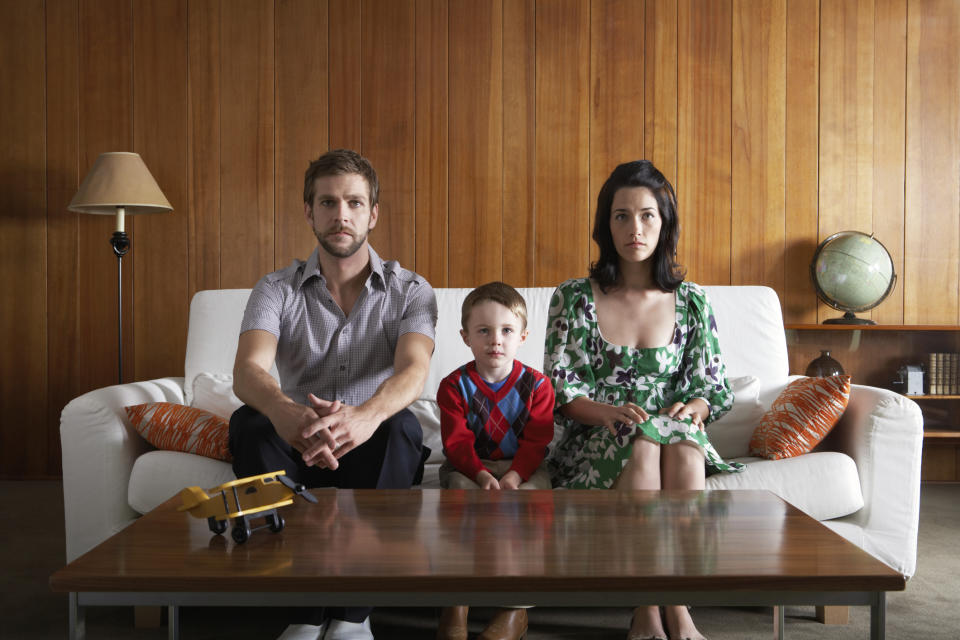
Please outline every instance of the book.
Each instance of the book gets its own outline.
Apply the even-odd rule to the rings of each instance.
[[[958,389],[958,369],[960,369],[960,353],[948,353],[947,358],[950,364],[947,368],[946,392],[951,395],[956,395],[960,389]]]
[[[931,395],[939,395],[938,363],[938,353],[930,353],[928,356],[928,393]]]

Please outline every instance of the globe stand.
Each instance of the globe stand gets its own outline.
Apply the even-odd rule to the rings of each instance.
[[[842,317],[827,319],[822,322],[825,324],[835,324],[858,325],[876,325],[875,321],[869,319],[856,317],[853,313],[848,311]]]

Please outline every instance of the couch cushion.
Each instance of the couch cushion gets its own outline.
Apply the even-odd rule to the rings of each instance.
[[[225,418],[229,419],[233,412],[244,404],[234,395],[232,386],[233,378],[232,374],[227,374],[207,372],[200,372],[194,379],[192,388],[193,390],[191,406],[205,410]]]
[[[771,408],[762,418],[750,440],[750,454],[773,460],[797,456],[810,452],[833,428],[846,408],[850,390],[850,376],[838,375],[824,378],[816,377],[805,377],[792,381],[772,404]]]
[[[784,385],[789,372],[788,354],[779,298],[773,289],[760,286],[705,286],[717,323],[720,347],[728,377],[755,376],[761,381],[761,401],[765,389]]]
[[[199,290],[191,300],[186,351],[184,392],[186,404],[193,404],[194,380],[200,373],[232,374],[243,314],[252,289]],[[275,364],[269,373],[278,378]]]
[[[444,459],[442,448],[442,441],[439,422],[440,418],[440,412],[437,402],[432,399],[419,399],[408,407],[417,418],[421,425],[423,433],[423,444],[432,450],[426,463],[441,463]]]
[[[229,425],[227,420],[208,411],[175,403],[161,402],[154,402],[125,407],[126,414],[134,428],[149,442],[156,447],[164,450],[186,452],[228,461],[232,459],[228,446]]]
[[[192,454],[157,450],[139,456],[133,466],[128,487],[128,505],[140,514],[145,514],[177,494],[186,486],[198,486],[205,490],[236,479],[230,463]]]
[[[757,376],[761,383],[761,401],[766,387],[782,385],[788,374],[787,350],[779,300],[775,291],[767,287],[747,286],[705,286],[718,322],[721,348],[729,377]],[[194,378],[203,373],[232,374],[241,320],[251,289],[225,289],[198,292],[191,301],[185,368],[185,388],[186,404],[193,404]],[[441,380],[457,367],[473,358],[459,336],[461,303],[471,288],[440,288],[436,290],[439,314],[436,347],[428,378],[421,397],[433,399]],[[542,371],[544,339],[550,299],[555,287],[530,287],[518,289],[527,302],[529,337],[519,351],[518,358],[527,365]],[[275,366],[271,373],[276,376]]]
[[[711,443],[722,458],[727,459],[748,456],[749,440],[764,413],[759,397],[760,382],[756,377],[750,376],[729,379],[730,388],[734,393],[734,404],[728,412],[707,426],[706,432]]]
[[[834,452],[818,452],[775,461],[758,458],[742,458],[735,460],[747,466],[741,473],[718,473],[707,478],[706,489],[728,489],[732,490],[761,489],[770,491],[817,520],[826,520],[851,514],[862,508],[864,504],[859,478],[855,462],[845,454]]]

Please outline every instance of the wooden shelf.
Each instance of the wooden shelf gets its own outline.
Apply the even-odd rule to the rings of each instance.
[[[783,325],[786,330],[823,331],[851,331],[860,330],[873,332],[874,331],[927,331],[960,332],[960,325],[855,325],[833,324],[801,324],[791,323]]]
[[[960,427],[953,428],[924,428],[924,440],[933,440],[939,442],[960,442]]]
[[[802,374],[810,363],[824,351],[829,351],[855,383],[900,391],[906,388],[893,383],[901,378],[903,366],[909,364],[926,365],[931,353],[960,352],[960,325],[909,325],[905,324],[859,325],[794,323],[785,325],[791,373]],[[925,481],[946,482],[960,482],[960,394],[925,394],[919,395],[903,395],[918,403],[923,414],[924,426],[921,478]]]

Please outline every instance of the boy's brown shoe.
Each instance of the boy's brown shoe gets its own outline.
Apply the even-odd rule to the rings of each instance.
[[[467,640],[468,634],[467,624],[469,607],[465,606],[457,606],[455,607],[447,607],[442,610],[438,627],[437,636],[437,640]]]
[[[478,640],[520,640],[525,637],[528,627],[528,617],[526,609],[520,608],[501,609],[490,622],[484,631],[478,636]]]

